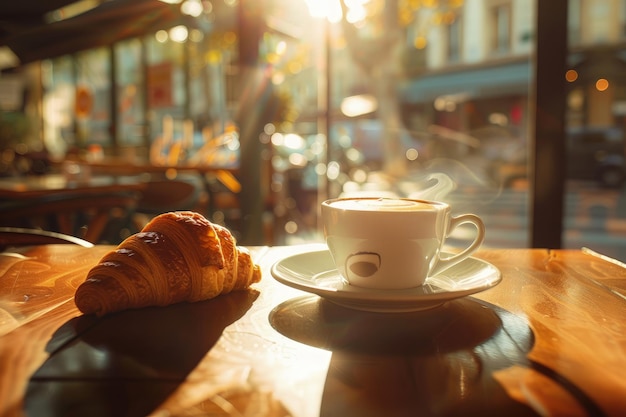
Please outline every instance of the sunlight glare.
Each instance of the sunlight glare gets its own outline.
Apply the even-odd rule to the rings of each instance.
[[[155,33],[155,38],[157,42],[161,43],[165,43],[169,38],[168,32],[165,30],[160,30]]]
[[[418,159],[419,155],[419,153],[417,149],[413,148],[410,148],[406,150],[405,155],[408,161],[414,161]]]
[[[350,23],[356,23],[362,21],[366,19],[367,15],[365,8],[362,6],[357,6],[359,7],[350,8],[347,13],[346,16],[346,20]]]
[[[290,149],[297,150],[303,149],[305,146],[305,142],[303,138],[299,135],[294,133],[287,133],[284,137],[284,146],[285,146]]]
[[[199,17],[204,10],[203,5],[200,0],[186,0],[181,6],[181,13],[194,17]]]
[[[325,18],[332,23],[336,23],[340,21],[342,17],[342,11],[341,6],[339,2],[341,0],[305,0],[309,13],[312,17],[317,18]]]
[[[169,30],[169,35],[171,40],[181,43],[186,41],[188,37],[188,30],[186,26],[183,25],[179,25],[174,27]]]
[[[601,78],[597,80],[595,86],[598,91],[604,91],[608,89],[609,88],[609,84],[608,80],[604,79],[605,78]]]
[[[338,162],[334,161],[332,161],[327,165],[326,174],[328,179],[332,181],[337,179],[339,176],[341,172],[341,168]]]

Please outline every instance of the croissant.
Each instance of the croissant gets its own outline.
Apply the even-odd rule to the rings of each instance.
[[[261,273],[259,266],[254,263],[248,251],[236,245],[236,240],[227,228],[212,223],[198,213],[187,211],[164,213],[154,218],[138,233],[127,238],[114,250],[104,255],[98,264],[89,271],[86,280],[76,289],[75,304],[82,313],[101,315],[121,310],[151,306],[164,306],[184,301],[191,302],[209,299],[236,290],[246,289],[253,283],[260,281]]]

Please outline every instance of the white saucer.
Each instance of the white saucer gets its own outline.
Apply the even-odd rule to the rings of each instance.
[[[494,265],[471,256],[440,274],[428,278],[423,286],[404,290],[375,290],[357,287],[349,284],[343,279],[334,266],[329,250],[320,250],[293,255],[276,262],[271,269],[272,276],[278,281],[288,286],[318,295],[332,302],[351,309],[375,312],[410,312],[430,309],[441,305],[448,301],[486,290],[496,286],[501,280],[501,273]]]

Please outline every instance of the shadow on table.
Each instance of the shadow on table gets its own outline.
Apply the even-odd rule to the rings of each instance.
[[[526,356],[534,344],[534,336],[526,321],[495,306],[470,298],[452,301],[436,309],[414,313],[380,314],[349,310],[319,298],[307,296],[290,300],[276,307],[270,315],[270,322],[277,331],[296,341],[333,351],[323,393],[320,417],[335,416],[403,416],[432,415],[437,416],[499,415],[506,411],[507,416],[536,415],[530,408],[511,399],[492,376],[494,371],[518,364],[528,364]]]
[[[244,315],[259,294],[256,290],[234,292],[201,302],[123,311],[100,318],[90,315],[84,315],[71,320],[59,328],[46,347],[51,356],[30,379],[25,397],[24,410],[28,416],[146,416],[170,395],[213,347],[227,326]]]

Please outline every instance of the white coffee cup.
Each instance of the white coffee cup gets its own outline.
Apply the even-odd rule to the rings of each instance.
[[[335,264],[340,274],[352,285],[368,288],[383,289],[406,289],[423,285],[427,277],[440,273],[465,259],[478,249],[484,240],[485,228],[481,219],[475,213],[452,216],[450,206],[442,202],[395,198],[340,198],[324,201],[321,206],[324,235]],[[458,225],[472,223],[477,229],[476,236],[469,246],[454,255],[441,257],[442,248],[447,238]]]

